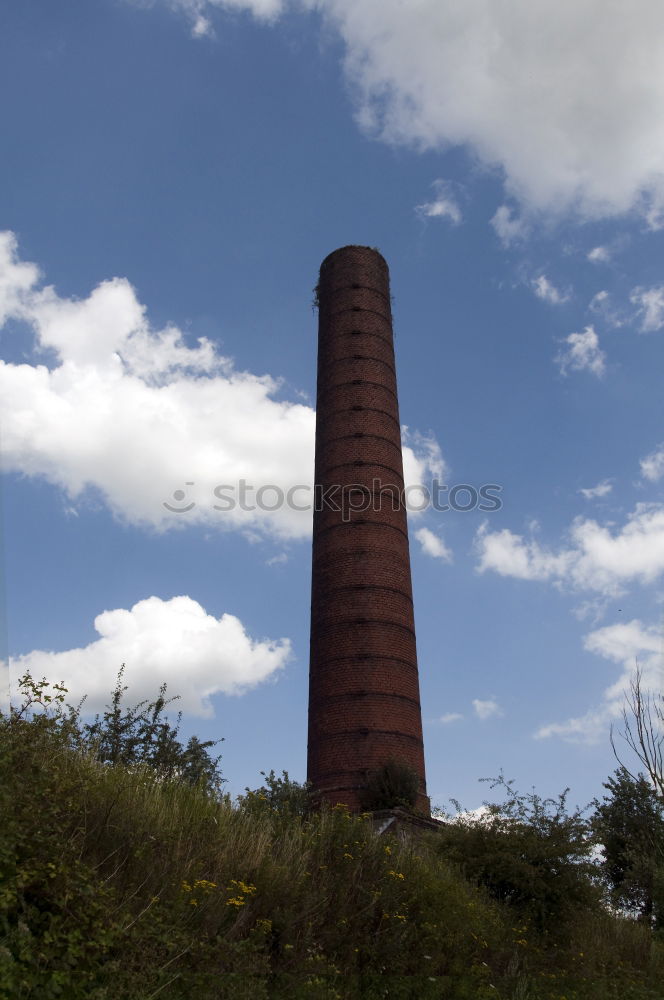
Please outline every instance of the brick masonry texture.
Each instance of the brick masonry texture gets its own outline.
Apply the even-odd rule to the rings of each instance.
[[[368,247],[350,246],[335,251],[322,262],[318,289],[319,323],[315,482],[330,501],[314,514],[312,573],[308,778],[321,798],[359,810],[369,772],[394,757],[408,763],[420,777],[417,808],[429,812],[426,789],[406,512],[398,494],[403,488],[403,470],[387,263],[378,252]]]

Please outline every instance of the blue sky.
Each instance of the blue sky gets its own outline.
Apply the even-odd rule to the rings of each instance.
[[[262,768],[305,776],[311,514],[291,511],[215,511],[215,485],[308,485],[313,476],[316,328],[312,291],[322,257],[345,243],[377,245],[390,265],[406,466],[409,482],[502,486],[500,512],[423,512],[409,517],[429,791],[436,805],[454,797],[475,808],[487,792],[476,780],[502,769],[522,787],[553,795],[570,784],[574,802],[590,801],[614,766],[608,736],[637,657],[649,686],[661,690],[664,551],[664,440],[661,375],[664,358],[664,9],[654,0],[636,0],[627,8],[588,0],[571,5],[512,3],[378,0],[62,0],[57,5],[27,0],[6,10],[0,45],[0,271],[7,650],[11,686],[25,669],[58,680],[99,709],[123,661],[131,698],[153,696],[163,679],[181,698],[183,733],[225,739],[223,765],[232,792],[258,784]],[[169,513],[179,489],[190,512]]]

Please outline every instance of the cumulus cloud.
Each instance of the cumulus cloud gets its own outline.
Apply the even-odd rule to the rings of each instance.
[[[39,270],[35,264],[22,261],[18,258],[16,240],[12,232],[0,232],[0,325],[4,325],[8,319],[22,314],[24,297],[29,294],[39,278]]]
[[[200,38],[213,35],[214,33],[210,20],[202,15],[196,15],[192,20],[192,36],[196,38]]]
[[[442,539],[428,528],[424,527],[415,532],[415,537],[420,543],[423,552],[430,557],[439,559],[450,564],[453,560],[453,555],[451,551]]]
[[[416,206],[416,212],[422,218],[445,218],[455,225],[461,224],[462,218],[462,213],[449,183],[443,180],[434,181],[435,197],[432,201]]]
[[[655,0],[633,0],[629,5],[588,0],[567,4],[544,0],[535,7],[526,0],[498,3],[493,0],[420,0],[415,6],[397,0],[224,0],[160,0],[187,12],[195,25],[218,9],[248,10],[263,21],[276,18],[282,10],[316,10],[339,34],[345,46],[344,67],[354,92],[360,126],[386,141],[430,150],[466,145],[480,161],[503,172],[508,192],[528,209],[558,213],[572,208],[585,217],[608,216],[637,208],[652,227],[662,226],[664,197],[664,75],[659,71],[664,59],[664,7]]]
[[[629,300],[637,307],[636,311],[641,321],[640,328],[642,332],[651,332],[661,329],[664,325],[664,285],[645,289],[640,287],[634,288]]]
[[[578,491],[585,499],[590,500],[605,497],[612,491],[613,487],[610,480],[603,480],[594,487],[588,488],[582,488]]]
[[[425,434],[412,429],[406,425],[402,425],[402,444],[404,448],[404,478],[407,484],[425,483],[427,474],[442,482],[449,471],[438,442],[432,433]]]
[[[608,263],[610,259],[610,252],[608,248],[600,245],[593,248],[587,253],[587,258],[590,262],[597,263]]]
[[[664,80],[658,69],[664,55],[664,10],[651,0],[637,0],[628,7],[586,0],[567,6],[547,0],[535,9],[525,0],[506,5],[486,0],[470,0],[462,6],[449,0],[424,0],[414,8],[396,0],[310,0],[336,23],[347,46],[346,68],[358,91],[360,122],[389,141],[410,143],[425,148],[467,143],[485,163],[498,164],[504,169],[509,189],[531,207],[551,209],[574,205],[590,216],[630,209],[645,192],[656,199],[663,190],[664,132],[660,109],[664,94]]]
[[[525,240],[530,231],[530,227],[524,219],[520,217],[507,205],[501,205],[496,211],[490,222],[500,241],[505,248],[509,247],[513,244]]]
[[[161,3],[185,14],[190,23],[193,38],[198,38],[214,35],[212,15],[215,11],[238,12],[248,12],[262,22],[272,22],[281,14],[285,6],[284,0],[161,0]],[[145,0],[129,0],[137,4],[143,4]]]
[[[629,317],[626,310],[622,307],[616,306],[610,293],[606,290],[600,290],[593,297],[589,303],[588,309],[597,315],[607,324],[612,327],[617,328],[623,326]]]
[[[601,290],[595,294],[591,300],[588,308],[593,311],[599,311],[603,310],[605,304],[610,297],[610,293],[606,290]]]
[[[274,556],[265,561],[267,566],[284,565],[288,562],[289,558],[285,552]]]
[[[251,639],[239,618],[229,614],[216,618],[189,596],[178,596],[166,601],[154,596],[137,602],[131,609],[107,610],[97,616],[93,625],[101,638],[84,647],[58,652],[36,650],[10,660],[9,667],[12,678],[17,678],[28,671],[36,678],[46,677],[51,682],[65,682],[72,705],[87,693],[85,711],[98,712],[107,702],[121,664],[126,663],[124,679],[134,702],[154,697],[162,683],[167,682],[169,693],[181,695],[177,705],[185,714],[210,718],[214,714],[211,699],[215,694],[240,695],[273,677],[287,662],[291,649],[290,640]]]
[[[664,476],[664,443],[662,443],[652,452],[640,461],[641,474],[647,479],[655,483]]]
[[[569,296],[555,287],[543,273],[532,281],[532,287],[536,296],[549,304],[556,305],[562,304],[568,301]]]
[[[123,277],[101,282],[84,300],[61,298],[52,287],[40,287],[38,268],[19,259],[14,235],[0,233],[0,321],[21,320],[34,330],[40,364],[0,363],[0,394],[4,402],[3,445],[5,468],[43,478],[66,492],[69,507],[92,487],[115,515],[130,522],[160,530],[202,523],[289,538],[307,537],[311,529],[311,510],[297,510],[312,503],[315,412],[310,406],[277,398],[281,387],[277,378],[240,371],[204,337],[191,346],[177,327],[153,328],[131,285]],[[441,451],[433,438],[413,433],[403,454],[407,483],[420,483],[443,469]],[[299,486],[290,503],[278,501]],[[244,500],[239,492],[244,480]]]
[[[624,703],[624,697],[635,674],[637,661],[642,674],[642,685],[644,690],[661,691],[663,665],[661,646],[661,634],[656,626],[644,626],[641,621],[635,619],[629,622],[611,625],[593,631],[584,637],[584,649],[621,665],[622,670],[618,679],[605,690],[599,704],[592,707],[582,715],[562,722],[543,725],[536,731],[535,736],[540,739],[556,736],[572,742],[594,743],[601,739],[606,739],[611,722],[620,717]]]
[[[488,531],[485,525],[478,530],[475,541],[476,550],[479,556],[478,570],[483,573],[490,570],[500,575],[526,580],[546,580],[565,576],[570,558],[567,552],[556,554],[542,546],[535,539],[526,540],[523,536],[512,533],[508,528],[493,532]]]
[[[444,817],[444,822],[455,823],[472,827],[481,826],[491,826],[495,820],[495,812],[487,805],[482,805],[474,809],[468,810],[462,809],[454,815]]]
[[[571,371],[588,371],[599,378],[605,373],[605,353],[599,348],[599,339],[592,325],[587,326],[584,331],[570,334],[564,341],[566,348],[560,351],[555,360],[558,365],[562,375],[566,375]]]
[[[408,494],[408,519],[419,517],[428,504],[428,494],[424,491],[418,490],[417,486],[424,485],[427,490],[434,479],[444,483],[448,470],[440,446],[433,434],[423,434],[403,424],[402,435],[404,481]]]
[[[478,718],[483,721],[492,717],[502,716],[503,712],[497,701],[493,698],[484,700],[476,699],[472,700],[473,709]]]
[[[485,525],[479,529],[475,541],[479,572],[493,571],[500,575],[534,581],[550,581],[579,590],[588,590],[607,595],[618,595],[630,583],[651,584],[664,574],[664,504],[638,504],[623,526],[615,530],[592,519],[576,518],[568,532],[567,544],[555,551],[543,546],[534,538],[525,538],[506,529],[490,533]]]

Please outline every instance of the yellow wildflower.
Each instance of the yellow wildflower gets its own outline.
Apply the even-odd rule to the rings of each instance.
[[[194,881],[194,888],[202,889],[204,891],[210,891],[213,889],[217,888],[216,883],[203,879]]]
[[[227,906],[234,906],[239,908],[245,905],[247,901],[247,897],[254,894],[257,890],[253,884],[248,884],[241,880],[237,880],[233,879],[227,889],[227,891],[235,894],[225,901]]]

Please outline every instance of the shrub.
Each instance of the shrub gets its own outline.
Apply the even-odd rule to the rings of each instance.
[[[566,805],[566,791],[556,799],[543,799],[533,792],[523,795],[515,791],[512,783],[501,776],[492,780],[492,787],[501,787],[506,796],[502,803],[485,804],[485,811],[478,815],[460,813],[454,822],[444,824],[439,843],[441,853],[460,868],[466,877],[487,890],[491,897],[508,905],[540,930],[563,931],[572,916],[581,909],[599,911],[601,894],[597,882],[597,871],[590,859],[593,847],[589,824],[578,809],[569,814]]]
[[[291,779],[287,771],[283,770],[280,778],[272,769],[269,773],[260,772],[265,779],[265,784],[256,789],[245,788],[245,795],[239,797],[239,803],[244,809],[261,811],[266,809],[274,812],[291,816],[305,816],[312,807],[312,797],[309,783],[299,783]]]
[[[416,803],[419,786],[419,779],[417,773],[403,761],[391,759],[374,771],[369,773],[366,786],[362,796],[363,809],[375,810],[398,807],[412,809]]]

